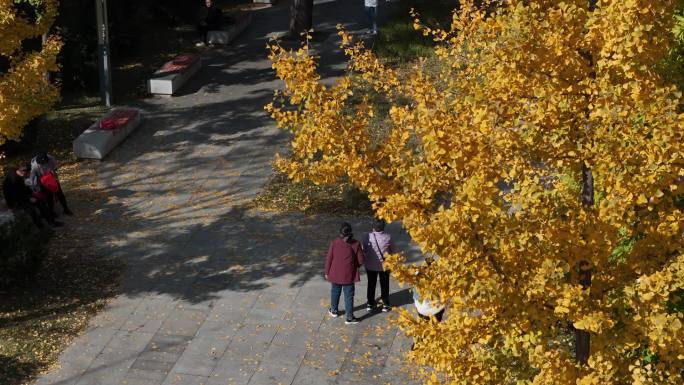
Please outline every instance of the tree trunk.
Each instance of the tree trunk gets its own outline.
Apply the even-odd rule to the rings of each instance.
[[[291,7],[290,34],[294,37],[298,37],[299,35],[312,29],[313,24],[312,20],[313,4],[313,0],[293,0]]]
[[[581,169],[582,177],[582,193],[581,191],[582,205],[586,208],[591,208],[594,204],[594,182],[592,170],[583,162]],[[590,356],[590,335],[587,331],[575,329],[575,348],[576,358],[581,364],[586,365]],[[578,268],[579,282],[584,290],[589,290],[591,285],[591,264],[587,261],[580,261]],[[589,11],[594,11],[597,5],[597,0],[588,0],[588,5]],[[586,53],[585,57],[590,67],[593,67],[593,58],[591,53]],[[586,115],[587,121],[589,117],[589,112],[587,108]],[[590,76],[594,79],[595,75],[593,71]],[[591,128],[587,123],[587,131]]]
[[[48,39],[48,37],[47,33],[45,33],[41,35],[41,45],[44,47]],[[46,70],[43,74],[44,79],[48,82],[52,81],[51,80],[50,72],[49,72]]]
[[[582,176],[582,204],[585,208],[589,208],[594,205],[594,181],[591,169],[584,163],[581,170]],[[576,358],[581,364],[586,365],[590,355],[590,335],[587,331],[575,329],[575,348]],[[581,261],[578,266],[579,274],[579,282],[584,290],[589,290],[591,283],[591,264],[586,261]]]
[[[584,365],[587,365],[590,354],[590,336],[589,332],[583,330],[575,329],[575,350],[577,361]],[[591,287],[591,267],[589,263],[583,260],[579,265],[579,281],[585,291]]]

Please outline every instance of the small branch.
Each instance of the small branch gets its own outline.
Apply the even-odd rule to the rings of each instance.
[[[582,173],[582,204],[586,207],[592,207],[594,204],[594,180],[592,172],[590,168],[583,162],[581,171]]]
[[[496,272],[501,276],[505,278],[505,275],[503,271],[498,263],[492,255],[488,255],[488,260]]]

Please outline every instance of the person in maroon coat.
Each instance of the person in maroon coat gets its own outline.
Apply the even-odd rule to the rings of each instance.
[[[325,266],[325,277],[331,284],[331,306],[328,311],[332,317],[337,317],[339,301],[342,291],[344,291],[345,302],[346,324],[354,324],[360,321],[353,315],[353,308],[355,287],[355,283],[360,281],[359,269],[364,263],[364,254],[360,243],[353,238],[352,228],[350,224],[346,222],[342,224],[339,237],[332,241],[328,249]]]

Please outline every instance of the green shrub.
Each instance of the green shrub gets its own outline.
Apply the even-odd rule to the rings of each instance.
[[[670,81],[678,87],[680,91],[684,91],[684,1],[680,1],[679,6],[675,14],[675,22],[673,30],[674,39],[675,43],[665,60],[660,69],[666,79]]]
[[[435,43],[432,38],[424,36],[420,31],[416,31],[413,25],[413,18],[409,15],[411,8],[419,13],[421,22],[432,27],[439,27],[446,28],[450,25],[454,9],[458,7],[458,2],[447,0],[398,0],[392,7],[387,16],[379,25],[380,32],[372,48],[377,55],[386,60],[400,63],[412,61],[419,57],[424,57],[432,54]]]
[[[48,228],[41,230],[37,228],[28,215],[19,211],[15,211],[15,220],[7,224],[0,226],[0,260],[0,287],[5,287],[26,282],[32,278],[38,271],[47,254],[47,244],[53,232]]]

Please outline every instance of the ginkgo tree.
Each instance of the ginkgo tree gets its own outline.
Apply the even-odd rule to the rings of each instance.
[[[57,70],[57,56],[63,43],[56,35],[47,35],[57,15],[58,1],[52,0],[31,1],[31,6],[39,8],[35,16],[23,14],[18,8],[19,1],[11,0],[0,0],[0,58],[9,62],[9,69],[0,75],[0,145],[7,140],[18,140],[21,136],[22,128],[34,118],[49,111],[59,98],[59,88],[45,76],[48,72]],[[46,40],[39,51],[25,51],[21,44],[30,39],[39,38],[46,34]]]
[[[463,0],[449,30],[431,29],[415,18],[416,27],[436,41],[434,65],[420,59],[406,74],[387,66],[342,30],[342,43],[349,58],[349,73],[330,86],[323,85],[307,47],[293,51],[272,45],[271,60],[285,87],[267,107],[280,127],[292,132],[292,153],[278,158],[275,164],[292,178],[334,184],[344,178],[369,194],[378,216],[390,221],[400,220],[423,252],[439,256],[429,267],[408,264],[400,254],[387,258],[395,278],[448,305],[445,322],[423,322],[407,311],[397,320],[409,336],[419,336],[414,351],[407,353],[429,384],[684,384],[684,315],[681,307],[684,282],[684,116],[680,112],[682,96],[658,71],[670,48],[675,0],[506,0],[482,6]],[[387,130],[376,130],[374,124],[383,113]]]

